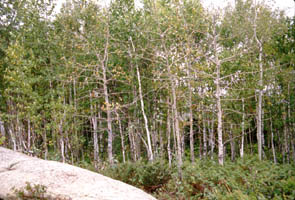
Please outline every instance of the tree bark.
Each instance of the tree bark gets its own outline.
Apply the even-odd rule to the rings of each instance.
[[[214,121],[212,118],[211,122],[209,119],[208,122],[208,127],[210,128],[208,128],[210,132],[209,140],[210,146],[210,158],[213,159],[214,153],[215,142],[214,139]],[[210,127],[211,125],[211,129]]]
[[[204,114],[203,123],[203,158],[207,158],[207,138],[206,125],[205,116]]]
[[[190,67],[188,62],[186,58],[187,68],[188,66],[187,72],[188,80],[187,85],[188,83],[189,97],[188,101],[189,105],[189,117],[190,133],[190,158],[192,163],[196,162],[195,161],[194,148],[194,137],[193,122],[193,118],[192,101],[192,90],[190,80],[191,77],[190,72]]]
[[[93,143],[94,147],[93,152],[94,150],[94,165],[96,169],[98,167],[99,157],[99,152],[98,135],[98,121],[97,117],[95,113],[95,109],[94,108],[96,108],[96,106],[93,108],[93,106],[91,100],[92,97],[91,96],[93,94],[90,94],[90,101],[91,116],[91,120],[93,132]]]
[[[151,161],[153,161],[154,157],[152,149],[151,138],[151,136],[148,125],[148,121],[147,117],[145,113],[143,97],[142,92],[141,79],[139,71],[138,65],[136,65],[137,76],[139,87],[139,94],[141,106],[141,110],[144,118],[144,123],[147,137],[148,153],[148,159]]]
[[[257,18],[257,8],[255,8],[254,28],[254,37],[258,45],[259,49],[259,61],[258,59],[259,65],[259,81],[258,85],[259,85],[258,99],[257,118],[257,136],[258,148],[258,152],[259,160],[262,160],[262,110],[263,88],[263,60],[262,62],[263,49],[261,41],[259,40],[256,32],[257,26],[256,22]]]
[[[230,139],[231,153],[231,161],[234,161],[235,159],[235,143],[232,130],[233,130],[233,126],[234,125],[230,124],[230,130],[229,131],[230,135]]]
[[[222,123],[222,115],[221,98],[220,80],[220,64],[218,60],[217,63],[217,73],[216,88],[217,106],[218,114],[217,112],[218,124],[217,128],[218,136],[218,160],[220,165],[223,165],[224,163],[224,149],[223,140]]]
[[[272,149],[273,159],[274,163],[277,164],[276,152],[275,151],[274,138],[273,127],[272,120],[272,116],[270,116],[270,124],[271,138],[271,145]]]
[[[119,127],[119,129],[121,140],[121,147],[122,153],[123,163],[124,163],[126,162],[125,151],[124,137],[122,127],[121,120],[118,112],[116,110],[117,119]]]
[[[62,160],[63,163],[65,163],[65,148],[64,137],[62,128],[63,126],[63,120],[61,119],[58,128],[59,126],[60,141],[60,148]]]
[[[101,64],[103,79],[103,90],[105,105],[106,106],[107,120],[108,143],[107,148],[108,156],[108,160],[111,165],[113,165],[113,138],[112,123],[111,108],[111,104],[109,98],[108,88],[107,69],[108,61],[108,57],[109,51],[108,53],[109,43],[109,29],[107,28],[106,42],[105,45],[103,59],[101,60]],[[101,56],[97,55],[98,58]]]
[[[289,140],[288,135],[287,118],[286,113],[283,113],[284,127],[283,126],[284,140],[283,155],[283,160],[284,164],[285,162],[289,163],[290,159],[289,160],[289,155],[288,140]]]
[[[200,121],[198,124],[198,132],[199,146],[199,159],[202,159],[203,146],[202,141],[202,133],[200,123],[199,125]]]
[[[31,131],[31,124],[29,119],[28,118],[27,125],[28,127],[26,128],[28,129],[27,132],[28,133],[27,140],[27,151],[30,151],[31,149],[31,138],[32,140]]]
[[[172,157],[171,146],[170,142],[171,144],[171,124],[170,113],[170,109],[168,106],[167,114],[167,149],[168,157],[169,167],[171,167],[172,161]],[[168,105],[169,105],[169,99],[168,97],[167,104]]]
[[[171,82],[173,101],[172,107],[174,115],[175,130],[177,142],[177,146],[178,166],[178,172],[180,177],[182,177],[182,172],[181,168],[183,163],[182,162],[181,142],[180,130],[179,125],[179,118],[177,108],[176,92],[173,77],[171,81]]]
[[[176,90],[175,85],[176,87],[175,79],[172,73],[171,72],[170,65],[167,60],[167,62],[168,72],[170,81],[172,96],[172,106],[174,126],[176,136],[177,148],[177,162],[178,172],[180,179],[182,176],[182,170],[181,168],[183,163],[182,162],[182,157],[181,140],[181,136],[179,124],[179,119],[177,107],[177,103]]]
[[[242,113],[243,111],[242,116],[242,134],[241,138],[240,153],[240,157],[243,158],[244,156],[244,146],[245,130],[245,109],[244,98],[242,98]]]
[[[128,132],[129,140],[130,150],[131,156],[133,161],[136,161],[137,159],[137,155],[135,151],[136,151],[135,148],[134,134],[133,129],[133,125],[130,118],[129,117],[128,124]]]

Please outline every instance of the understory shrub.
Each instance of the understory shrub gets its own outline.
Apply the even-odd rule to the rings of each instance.
[[[288,200],[295,199],[295,169],[294,165],[280,164],[274,164],[269,161],[259,161],[258,157],[247,156],[243,159],[238,159],[236,162],[226,161],[224,166],[220,166],[216,161],[208,160],[197,160],[193,165],[189,162],[185,162],[183,166],[182,179],[179,179],[176,166],[169,168],[167,164],[163,161],[156,161],[152,163],[141,161],[133,163],[118,164],[114,167],[110,167],[100,172],[115,179],[116,179],[143,189],[161,200],[171,199],[219,199],[250,199],[284,199]]]
[[[110,167],[99,172],[110,177],[124,182],[142,189],[147,192],[152,193],[156,191],[165,185],[171,178],[172,170],[168,167],[167,163],[163,161],[157,160],[153,162],[148,162],[140,160],[136,162],[128,162],[115,165],[117,166]]]
[[[19,189],[13,188],[13,195],[10,195],[5,198],[5,199],[10,200],[71,200],[71,198],[64,197],[58,196],[54,196],[54,197],[47,193],[47,187],[43,185],[37,184],[32,184],[28,182],[26,182],[26,186],[23,186],[25,187]]]

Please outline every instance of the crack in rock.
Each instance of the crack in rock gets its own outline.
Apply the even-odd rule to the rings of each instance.
[[[4,172],[16,170],[15,166],[21,162],[22,161],[20,161],[13,163],[9,164],[9,166],[8,167],[4,167],[0,168],[0,173],[4,173]]]
[[[15,166],[21,162],[22,161],[20,161],[10,164],[7,168],[6,166],[7,171],[17,170],[16,169],[15,167],[14,169]]]

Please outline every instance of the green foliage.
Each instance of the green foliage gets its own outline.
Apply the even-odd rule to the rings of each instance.
[[[21,189],[14,189],[14,193],[18,199],[26,200],[27,199],[32,199],[45,200],[49,199],[46,197],[46,193],[47,189],[46,186],[40,185],[39,184],[35,185],[32,186],[29,182],[27,182],[25,187]]]
[[[171,174],[172,172],[167,165],[165,161],[158,160],[153,162],[148,162],[141,160],[133,163],[129,162],[118,164],[113,167],[109,167],[106,169],[99,172],[110,177],[124,182],[135,186],[143,189],[146,191],[151,193],[156,191],[165,185],[172,178]]]
[[[47,187],[43,185],[38,184],[34,185],[30,185],[32,184],[28,182],[26,182],[26,186],[20,189],[13,189],[14,196],[9,196],[8,199],[15,200],[15,199],[20,200],[69,200],[72,198],[61,197],[58,196],[54,197],[50,196],[52,195],[47,194]]]
[[[163,161],[156,161],[153,163],[145,163],[142,161],[131,163],[119,164],[114,167],[109,167],[101,171],[103,174],[143,189],[148,192],[154,195],[159,199],[237,199],[282,199],[295,199],[295,167],[290,165],[276,165],[268,161],[261,161],[256,157],[247,157],[243,160],[239,159],[236,163],[230,162],[226,162],[224,167],[220,166],[217,162],[209,160],[199,160],[194,164],[186,162],[183,167],[183,175],[182,180],[178,179],[177,169],[173,167],[169,168]]]
[[[4,144],[4,143],[6,139],[4,136],[1,136],[0,139],[0,145]]]
[[[264,4],[254,5],[252,0],[237,0],[235,7],[227,7],[222,15],[204,9],[199,0],[174,1],[170,0],[145,0],[143,9],[137,8],[132,0],[113,1],[108,8],[99,7],[94,1],[76,1],[68,2],[57,16],[52,15],[52,1],[26,0],[22,1],[4,0],[0,7],[0,102],[1,118],[7,130],[5,137],[0,138],[0,144],[20,149],[38,150],[38,156],[43,156],[48,159],[70,161],[79,166],[95,170],[91,162],[102,166],[107,157],[107,139],[112,140],[114,157],[121,161],[123,157],[122,148],[126,159],[146,158],[145,147],[147,140],[144,131],[143,120],[138,97],[138,84],[135,67],[138,66],[142,79],[143,100],[155,154],[167,155],[168,140],[172,152],[172,160],[175,159],[176,143],[174,133],[168,138],[168,129],[172,134],[176,129],[175,120],[171,120],[172,101],[169,80],[175,79],[177,111],[181,120],[180,127],[185,142],[184,156],[189,155],[188,120],[185,116],[191,109],[194,115],[193,131],[200,134],[202,129],[206,131],[211,125],[202,124],[202,121],[212,120],[213,141],[216,141],[217,123],[215,112],[216,108],[216,64],[213,57],[223,60],[221,67],[222,100],[225,148],[229,148],[229,127],[233,135],[235,146],[241,141],[242,120],[245,124],[244,129],[246,133],[244,147],[246,153],[257,154],[256,134],[257,94],[258,89],[265,89],[263,106],[264,112],[264,135],[266,143],[270,143],[270,132],[274,133],[273,139],[278,163],[292,161],[294,141],[295,106],[294,79],[294,20],[286,20],[283,16],[279,16]],[[274,165],[269,162],[261,162],[252,157],[221,167],[215,161],[199,161],[195,164],[186,163],[183,167],[183,178],[180,182],[175,167],[168,168],[165,161],[125,163],[101,171],[105,174],[157,194],[160,199],[254,199],[258,197],[262,199],[293,199],[294,177],[292,166]],[[258,84],[258,56],[257,41],[253,40],[254,10],[257,9],[257,34],[263,44],[264,86]],[[194,139],[194,151],[204,154],[204,141],[199,134]],[[107,111],[107,106],[111,108],[112,136],[108,138]],[[265,145],[265,158],[273,158],[272,150]],[[107,90],[110,106],[106,104],[104,94]],[[102,66],[107,69],[104,73]]]

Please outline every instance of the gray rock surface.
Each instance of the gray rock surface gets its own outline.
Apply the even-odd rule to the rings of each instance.
[[[38,184],[46,186],[47,190],[46,194],[51,195],[49,196],[62,199],[83,200],[155,200],[155,198],[139,189],[124,183],[84,169],[67,164],[54,161],[48,161],[32,157],[1,147],[0,148],[0,198],[5,199],[10,195],[13,195],[13,188],[19,189],[24,188],[27,182],[31,183],[32,186]]]

